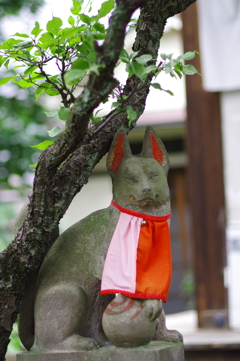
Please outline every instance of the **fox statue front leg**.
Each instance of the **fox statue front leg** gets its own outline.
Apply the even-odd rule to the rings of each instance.
[[[154,340],[166,342],[183,342],[183,337],[181,333],[179,331],[175,330],[168,330],[166,326],[165,315],[163,308],[162,311],[159,317],[157,318],[156,323],[156,330],[153,339]]]
[[[38,327],[35,327],[35,341],[32,349],[33,351],[46,350],[72,350],[76,351],[81,350],[87,350],[96,349],[100,347],[98,343],[94,339],[81,336],[86,318],[88,304],[87,296],[83,289],[78,284],[71,282],[62,282],[42,291],[36,300],[35,307],[35,323]]]

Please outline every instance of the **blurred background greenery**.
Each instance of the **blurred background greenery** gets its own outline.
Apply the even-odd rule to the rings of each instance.
[[[36,163],[39,153],[30,145],[34,145],[46,139],[47,134],[46,129],[46,117],[43,111],[42,106],[38,104],[33,96],[23,89],[18,89],[17,86],[10,85],[12,93],[16,92],[14,96],[8,97],[0,96],[0,126],[1,130],[0,135],[0,168],[1,190],[6,189],[13,189],[18,188],[24,190],[30,183],[32,177],[33,171],[29,166]]]
[[[28,8],[33,14],[37,11],[40,6],[44,4],[44,0],[1,0],[0,5],[0,17],[3,17],[7,15],[18,15],[20,10],[23,8]]]
[[[29,92],[14,85],[10,85],[0,88],[0,202],[0,251],[2,251],[13,238],[13,231],[14,221],[17,211],[13,206],[11,200],[18,194],[23,196],[31,186],[32,179],[34,174],[33,170],[29,165],[36,163],[39,154],[36,149],[29,147],[46,139],[47,132],[46,117],[40,103],[36,103],[34,96]],[[0,19],[9,16],[19,16],[19,11],[27,9],[34,14],[40,6],[44,4],[44,0],[2,0],[0,3]],[[8,348],[8,353],[16,353],[23,349],[17,333],[17,324],[15,324],[11,337],[11,341]],[[5,41],[2,29],[0,26],[0,42]],[[0,77],[6,69],[0,71]]]

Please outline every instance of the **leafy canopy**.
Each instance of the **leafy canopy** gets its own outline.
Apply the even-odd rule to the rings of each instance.
[[[97,42],[105,40],[107,27],[101,23],[101,19],[110,14],[114,7],[114,0],[108,0],[102,3],[97,15],[93,16],[82,13],[83,0],[72,0],[71,14],[68,19],[68,26],[64,28],[62,19],[54,17],[46,24],[46,29],[42,29],[37,21],[30,35],[23,33],[16,33],[0,46],[0,66],[5,66],[7,71],[6,76],[0,80],[0,85],[4,85],[11,81],[23,88],[30,88],[37,98],[44,93],[50,96],[61,95],[62,105],[58,112],[59,119],[68,120],[71,105],[75,102],[77,90],[86,88],[87,78],[93,73],[99,74],[100,69],[104,66],[98,58],[96,51]],[[161,61],[157,66],[151,55],[147,54],[139,56],[137,52],[129,53],[123,49],[120,55],[120,61],[126,64],[126,70],[129,76],[136,76],[141,79],[140,88],[149,86],[149,73],[156,77],[163,71],[173,77],[181,78],[185,74],[192,75],[198,73],[193,65],[185,65],[183,61],[193,59],[196,52],[189,52],[173,60],[172,54],[161,54]],[[138,117],[129,102],[132,94],[127,97],[122,95],[123,85],[119,84],[117,88],[110,94],[117,99],[113,104],[113,108],[116,108],[115,115],[125,110],[130,123]],[[56,137],[62,131],[58,126],[48,133],[50,137]],[[36,146],[39,150],[44,150],[54,142],[46,141]],[[172,96],[172,91],[163,89],[157,81],[150,85],[156,89],[167,92]],[[95,114],[90,117],[93,125],[102,119]],[[55,74],[50,73],[48,64],[55,64]],[[9,66],[10,62],[14,65],[15,74],[10,71]]]

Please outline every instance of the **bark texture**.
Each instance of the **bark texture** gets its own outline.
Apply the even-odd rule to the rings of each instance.
[[[105,120],[89,130],[88,126],[91,113],[112,90],[118,84],[112,75],[124,42],[126,27],[133,13],[138,7],[142,7],[140,17],[138,22],[136,39],[133,47],[133,51],[139,51],[139,55],[146,54],[151,54],[153,59],[157,59],[158,51],[166,20],[170,17],[184,10],[197,0],[116,0],[116,7],[110,20],[110,26],[104,43],[100,46],[95,45],[98,53],[98,63],[103,65],[99,75],[92,74],[84,91],[76,100],[67,123],[66,129],[60,138],[40,156],[33,187],[33,193],[29,200],[28,213],[23,225],[18,231],[14,240],[0,255],[0,361],[4,361],[10,334],[20,308],[25,288],[32,273],[38,268],[40,263],[51,243],[56,227],[73,199],[87,181],[94,167],[108,150],[115,133],[121,126],[128,132],[136,125],[136,121],[129,126],[126,114],[122,112],[115,116],[111,112]],[[149,89],[137,90],[140,80],[133,76],[127,80],[124,91],[126,95],[132,94],[128,101],[139,116],[143,113]]]

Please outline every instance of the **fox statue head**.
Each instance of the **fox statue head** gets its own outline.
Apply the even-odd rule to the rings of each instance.
[[[133,156],[130,147],[126,134],[124,130],[120,130],[115,137],[110,148],[107,159],[107,168],[112,178],[113,184],[113,200],[121,206],[138,212],[160,216],[164,215],[170,212],[170,201],[169,190],[167,180],[167,175],[169,167],[169,159],[165,148],[162,142],[151,126],[146,128],[141,154]]]

